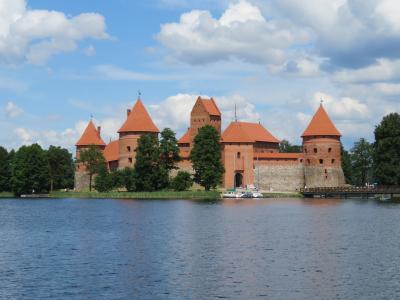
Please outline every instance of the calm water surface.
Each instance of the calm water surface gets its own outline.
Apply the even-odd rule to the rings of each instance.
[[[379,203],[372,201],[306,200],[227,200],[219,202],[172,201],[94,200],[65,199],[61,200],[0,200],[0,299],[213,299],[217,298],[240,299],[400,299],[400,205]]]

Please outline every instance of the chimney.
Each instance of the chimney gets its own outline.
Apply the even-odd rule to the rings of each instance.
[[[101,127],[99,126],[98,125],[97,130],[99,138],[101,137]]]
[[[130,115],[131,111],[131,109],[127,109],[127,117]]]

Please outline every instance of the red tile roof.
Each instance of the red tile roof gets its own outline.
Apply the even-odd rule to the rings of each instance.
[[[232,122],[225,130],[222,135],[222,142],[245,142],[247,143],[262,142],[279,143],[280,141],[274,137],[271,133],[260,124],[256,123],[238,122]]]
[[[321,104],[308,126],[302,135],[302,137],[311,136],[317,136],[321,135],[332,136],[341,136],[341,134],[337,129],[329,117],[327,113]]]
[[[89,146],[91,145],[104,146],[106,145],[102,139],[101,138],[100,134],[91,120],[88,124],[86,128],[80,138],[76,143],[75,145],[78,146]]]
[[[130,113],[125,122],[119,130],[118,133],[125,132],[159,132],[159,130],[154,123],[140,99],[138,99]]]
[[[119,140],[114,140],[116,141],[112,141],[105,147],[104,152],[104,157],[107,162],[119,160]]]
[[[213,98],[209,99],[204,99],[200,97],[198,97],[197,101],[201,101],[205,109],[210,115],[217,116],[221,116],[221,113],[216,104]]]
[[[254,153],[254,157],[255,161],[257,158],[272,158],[277,159],[275,158],[282,159],[298,159],[303,157],[303,154],[301,153]]]
[[[186,143],[190,143],[190,137],[191,129],[189,128],[185,134],[178,140],[178,144]]]

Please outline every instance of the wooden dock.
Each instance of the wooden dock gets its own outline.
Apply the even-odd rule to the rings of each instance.
[[[379,197],[391,199],[396,195],[400,195],[400,186],[393,186],[391,187],[324,187],[304,188],[300,190],[304,197],[311,198],[374,198]]]

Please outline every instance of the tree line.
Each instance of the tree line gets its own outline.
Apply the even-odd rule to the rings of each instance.
[[[135,163],[133,168],[128,168],[110,171],[107,166],[101,150],[94,146],[92,146],[81,152],[79,162],[85,166],[89,177],[89,189],[92,190],[92,179],[94,176],[94,188],[100,192],[106,192],[122,188],[132,192],[149,191],[154,191],[166,189],[173,189],[177,191],[181,191],[189,189],[192,185],[194,181],[208,190],[217,187],[221,182],[224,170],[221,160],[221,147],[219,143],[220,137],[218,132],[213,126],[204,126],[199,131],[194,141],[193,148],[190,154],[190,158],[194,171],[193,175],[185,171],[178,171],[175,177],[170,178],[171,170],[178,169],[176,165],[181,159],[175,134],[171,129],[167,128],[162,131],[159,140],[154,134],[143,134],[138,140]]]
[[[69,189],[74,187],[74,162],[71,153],[66,149],[59,147],[51,146],[46,150],[36,143],[31,145],[21,147],[16,151],[12,150],[8,152],[5,148],[0,146],[0,192],[12,192],[18,196],[22,194],[41,193],[52,191],[54,189]]]
[[[370,143],[364,138],[359,139],[349,151],[343,149],[342,156],[342,166],[347,182],[353,185],[362,186],[368,183],[376,183],[379,185],[400,185],[400,114],[396,113],[391,113],[383,118],[379,125],[377,125],[374,131],[374,142]]]

